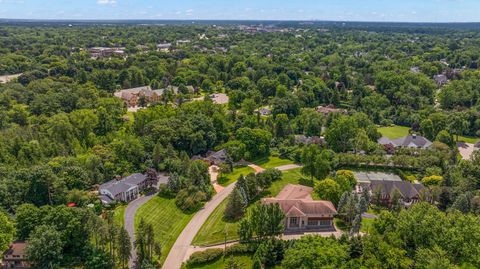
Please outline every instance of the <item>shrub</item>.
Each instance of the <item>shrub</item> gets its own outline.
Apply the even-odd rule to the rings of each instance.
[[[438,186],[443,181],[443,177],[441,176],[431,175],[433,176],[428,176],[423,178],[422,181],[423,184],[427,186]]]
[[[256,245],[254,244],[235,244],[226,248],[226,256],[233,255],[251,254],[255,252],[256,250]]]
[[[215,248],[213,249],[208,249],[204,251],[196,252],[192,254],[187,262],[187,265],[199,265],[211,262],[216,260],[223,256],[223,250],[219,248]]]

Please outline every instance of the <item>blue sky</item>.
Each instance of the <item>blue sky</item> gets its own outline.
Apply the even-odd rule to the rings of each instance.
[[[0,18],[35,19],[188,19],[220,19],[241,20],[245,19],[264,20],[336,20],[359,21],[391,21],[424,22],[480,22],[480,0],[238,0],[234,1],[226,0],[0,0]]]

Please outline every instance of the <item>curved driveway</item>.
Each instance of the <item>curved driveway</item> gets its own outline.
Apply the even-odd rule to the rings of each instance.
[[[135,240],[134,217],[137,210],[144,204],[154,197],[157,193],[154,193],[147,196],[143,196],[129,203],[125,210],[124,219],[124,224],[130,238],[132,244],[131,253],[131,257],[128,263],[128,268],[135,268],[136,254],[135,246],[134,244]]]
[[[210,215],[216,208],[234,189],[235,183],[232,183],[214,196],[210,201],[205,204],[204,208],[197,212],[184,229],[178,237],[175,243],[171,249],[164,264],[162,268],[165,269],[180,269],[182,264],[185,260],[187,256],[187,253],[194,238],[204,223]]]
[[[226,187],[216,194],[210,201],[205,204],[204,208],[197,212],[178,237],[175,243],[171,249],[163,266],[162,269],[180,269],[183,262],[186,261],[191,253],[191,244],[194,238],[200,229],[211,214],[218,206],[233,190],[236,182]],[[256,174],[265,170],[261,167],[253,164],[249,164],[250,167],[255,170]],[[301,167],[297,165],[288,165],[280,167],[284,171]]]

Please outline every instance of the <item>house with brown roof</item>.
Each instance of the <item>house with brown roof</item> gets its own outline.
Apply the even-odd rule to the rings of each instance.
[[[3,268],[6,269],[21,269],[30,268],[30,264],[28,261],[26,252],[27,244],[27,243],[23,241],[14,241],[9,247],[3,254]]]
[[[328,114],[336,113],[347,114],[348,111],[344,109],[341,109],[337,108],[332,104],[331,104],[327,106],[318,106],[316,109],[316,111],[325,115],[326,116],[330,115]]]
[[[335,230],[333,219],[337,212],[334,206],[330,201],[316,200],[312,200],[311,193],[313,192],[313,188],[305,186],[289,184],[274,198],[266,198],[262,199],[262,203],[267,204],[278,204],[284,213],[285,215],[285,232],[331,231]]]
[[[399,197],[399,201],[403,206],[408,207],[417,202],[421,200],[422,194],[428,190],[423,184],[417,183],[413,183],[406,181],[382,180],[371,180],[370,183],[364,185],[363,188],[368,188],[372,196],[372,201],[377,204],[385,206],[389,206],[393,203],[392,199],[395,193],[397,193]]]

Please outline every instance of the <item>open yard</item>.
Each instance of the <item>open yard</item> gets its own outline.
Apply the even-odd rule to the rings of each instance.
[[[224,269],[228,261],[228,258],[224,260],[225,259],[221,258],[216,261],[212,263],[208,263],[203,265],[191,266],[185,266],[182,268],[187,269]],[[253,263],[251,257],[250,257],[246,255],[241,255],[243,256],[235,256],[233,257],[239,264],[241,269],[242,268],[252,268]]]
[[[390,127],[381,127],[377,129],[382,135],[383,136],[388,137],[386,138],[394,139],[406,136],[409,134],[409,127],[399,126],[394,126]],[[473,144],[480,140],[480,138],[477,137],[459,136],[459,141]],[[456,139],[456,137],[454,134],[454,139]]]
[[[278,157],[270,156],[268,157],[264,157],[253,160],[252,163],[253,163],[265,169],[273,168],[289,164],[293,164],[294,162],[288,159],[282,159]]]
[[[177,237],[188,223],[193,216],[193,214],[184,214],[175,204],[175,200],[156,196],[155,197],[141,207],[140,207],[135,216],[135,227],[138,227],[138,223],[142,217],[145,222],[153,224],[156,240],[162,244],[162,254],[160,261],[163,263]]]
[[[234,168],[232,172],[227,174],[221,174],[221,176],[217,180],[219,184],[225,187],[229,185],[238,179],[240,175],[244,175],[245,176],[255,171],[253,169],[247,166],[242,167]]]
[[[115,223],[121,227],[125,226],[124,225],[124,216],[125,210],[127,206],[128,205],[118,205],[114,210],[114,219]]]
[[[392,139],[394,139],[406,136],[409,134],[409,127],[399,126],[393,126],[391,127],[381,127],[377,129],[382,135],[383,136]]]
[[[238,222],[227,222],[223,220],[223,215],[228,199],[228,198],[220,204],[209,217],[195,237],[192,245],[200,246],[223,243],[225,239],[225,231],[227,240],[233,240],[238,239],[237,232]],[[272,185],[264,195],[267,196],[275,196],[288,184],[299,184],[300,179],[302,176],[301,169],[295,169],[283,172],[283,176],[281,180],[272,183]]]

